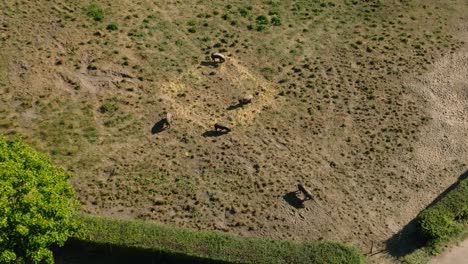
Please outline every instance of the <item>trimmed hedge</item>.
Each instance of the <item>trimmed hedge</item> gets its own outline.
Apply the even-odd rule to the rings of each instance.
[[[206,258],[216,261],[224,261],[234,263],[296,263],[319,264],[358,264],[365,263],[364,257],[360,251],[353,247],[330,241],[301,243],[290,241],[282,241],[252,238],[246,238],[209,231],[198,231],[154,224],[136,220],[127,220],[115,219],[86,215],[82,215],[78,217],[83,224],[82,231],[75,239],[105,245],[113,245],[131,248],[152,250],[169,254],[181,254],[201,258]]]
[[[433,206],[426,209],[421,212],[418,217],[421,233],[428,238],[431,244],[446,240],[461,232],[465,227],[468,217],[468,179],[462,179],[456,187],[437,203]]]

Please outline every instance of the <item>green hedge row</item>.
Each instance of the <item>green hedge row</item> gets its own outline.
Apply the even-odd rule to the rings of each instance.
[[[134,220],[125,220],[106,218],[80,214],[79,219],[83,224],[81,233],[77,235],[75,239],[105,245],[112,245],[130,248],[153,250],[159,252],[165,252],[170,255],[177,254],[182,254],[193,257],[210,259],[214,261],[224,261],[232,263],[296,263],[319,264],[358,264],[365,263],[364,257],[360,251],[353,247],[336,242],[310,242],[304,243],[240,237],[211,231],[194,231],[186,229],[160,225]]]
[[[459,233],[464,229],[468,219],[468,179],[464,179],[460,181],[458,185],[443,198],[433,206],[426,209],[421,212],[418,217],[418,220],[422,234],[429,239],[430,244],[437,243],[448,239]]]

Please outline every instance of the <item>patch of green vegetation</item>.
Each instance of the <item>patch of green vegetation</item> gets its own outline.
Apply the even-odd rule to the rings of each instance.
[[[198,30],[194,27],[190,27],[189,29],[188,27],[188,32],[191,33],[196,33],[197,31]]]
[[[266,27],[269,23],[269,22],[268,18],[264,15],[259,15],[261,16],[257,16],[256,21],[256,25],[255,29],[258,31],[262,31],[266,29]]]
[[[75,216],[75,211],[78,207],[78,203],[74,198],[74,191],[68,180],[69,176],[64,170],[51,164],[49,159],[44,155],[36,151],[19,140],[8,142],[0,135],[0,263],[53,263],[53,254],[49,248],[54,245],[63,245],[68,238],[77,230],[78,226]]]
[[[191,33],[195,33],[197,32],[197,28],[196,24],[197,25],[195,21],[193,20],[189,20],[187,23],[188,27],[189,25],[188,32]]]
[[[43,143],[47,144],[44,150],[48,150],[55,160],[59,162],[67,160],[67,157],[73,156],[83,150],[84,146],[97,141],[98,133],[96,126],[94,124],[94,110],[88,105],[81,105],[81,107],[74,103],[64,104],[50,104],[44,105],[41,113],[43,116],[40,121],[34,137]]]
[[[275,7],[279,6],[281,3],[281,1],[277,0],[271,0],[267,1],[264,1],[269,5]]]
[[[270,81],[272,80],[275,73],[274,69],[271,67],[267,67],[269,66],[262,68],[261,71],[262,75],[268,80]]]
[[[222,17],[223,20],[228,20],[232,17],[228,14],[223,14]]]
[[[417,250],[411,254],[404,257],[399,261],[404,264],[425,264],[431,259],[432,255],[426,248],[422,248]]]
[[[456,188],[454,189],[435,205],[429,208],[424,210],[419,214],[418,219],[420,226],[421,233],[430,240],[433,245],[446,240],[461,232],[464,228],[468,220],[468,178],[460,181]]]
[[[130,37],[136,39],[141,39],[145,37],[146,35],[145,33],[136,29],[133,29],[131,30],[126,34]]]
[[[104,18],[104,12],[102,8],[95,4],[91,4],[85,8],[85,11],[86,15],[96,21],[102,21]]]
[[[421,229],[424,235],[428,237],[432,241],[439,241],[446,240],[452,236],[458,233],[462,230],[463,226],[459,224],[456,220],[459,216],[457,216],[452,212],[444,208],[442,209],[430,210],[424,210],[419,216],[419,224],[421,225]],[[468,192],[466,195],[468,196]]]
[[[118,30],[119,26],[118,28],[118,24],[114,23],[111,23],[107,25],[106,29],[110,31],[113,31]]]
[[[158,225],[142,221],[113,219],[85,215],[81,215],[78,219],[84,223],[83,231],[76,237],[78,239],[105,245],[116,245],[126,247],[155,250],[171,255],[179,253],[190,256],[206,258],[216,261],[223,261],[235,263],[296,263],[319,264],[358,264],[365,263],[362,253],[355,248],[336,242],[309,242],[303,243],[252,238],[238,237],[217,232],[197,231],[175,227]]]
[[[108,127],[112,127],[118,124],[120,124],[126,121],[132,120],[133,118],[134,117],[130,114],[126,114],[128,115],[117,115],[114,117],[104,122],[104,126]]]
[[[175,45],[179,47],[182,47],[184,45],[184,41],[180,39],[178,39],[175,41]]]
[[[13,9],[12,11],[11,8],[7,7],[6,8],[2,7],[3,9],[2,11],[4,15],[9,17],[13,17],[14,13]]]
[[[110,101],[106,101],[100,106],[99,111],[99,112],[103,113],[107,113],[111,114],[118,110],[118,107],[115,102]]]
[[[268,15],[272,16],[279,15],[279,11],[277,10],[272,10],[270,11],[269,11]]]
[[[7,76],[6,58],[7,57],[2,54],[0,56],[0,87],[5,87],[7,84],[7,80],[8,74]]]
[[[439,254],[442,250],[442,247],[454,240],[467,237],[468,231],[468,179],[464,179],[459,182],[457,186],[438,202],[434,205],[422,211],[418,216],[419,232],[419,236],[428,240],[427,245],[406,256],[401,259],[402,263],[409,264],[424,264],[428,262],[432,256]]]
[[[250,10],[246,8],[242,7],[238,9],[239,14],[243,17],[246,17],[250,15]]]
[[[281,19],[279,17],[275,16],[276,17],[272,17],[271,20],[271,24],[275,26],[279,26],[282,25]]]

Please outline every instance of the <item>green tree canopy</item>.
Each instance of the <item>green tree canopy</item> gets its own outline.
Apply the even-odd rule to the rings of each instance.
[[[69,176],[64,170],[51,164],[48,158],[34,150],[20,140],[7,141],[0,135],[0,263],[8,263],[20,260],[35,263],[42,262],[53,263],[53,254],[48,248],[53,245],[63,245],[67,238],[77,230],[78,224],[74,217],[74,213],[78,206],[78,202],[74,198],[74,192],[68,180]]]

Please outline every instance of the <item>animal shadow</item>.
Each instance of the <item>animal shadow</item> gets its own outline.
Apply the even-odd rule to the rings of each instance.
[[[233,105],[232,105],[227,108],[228,111],[229,109],[229,111],[237,109],[242,107],[244,105],[240,103],[237,104]]]
[[[162,119],[156,123],[154,125],[151,130],[152,135],[153,134],[157,134],[165,130],[166,129],[165,126],[166,121],[164,117],[163,119]]]
[[[203,137],[218,137],[228,133],[227,131],[209,130],[211,131],[207,131],[202,134]]]
[[[204,61],[202,62],[201,63],[202,67],[203,66],[215,68],[219,67],[219,64],[217,62],[209,61]]]
[[[303,199],[302,199],[297,196],[297,192],[289,192],[283,196],[283,199],[290,205],[297,209],[300,209],[305,207],[303,201],[304,203]]]

